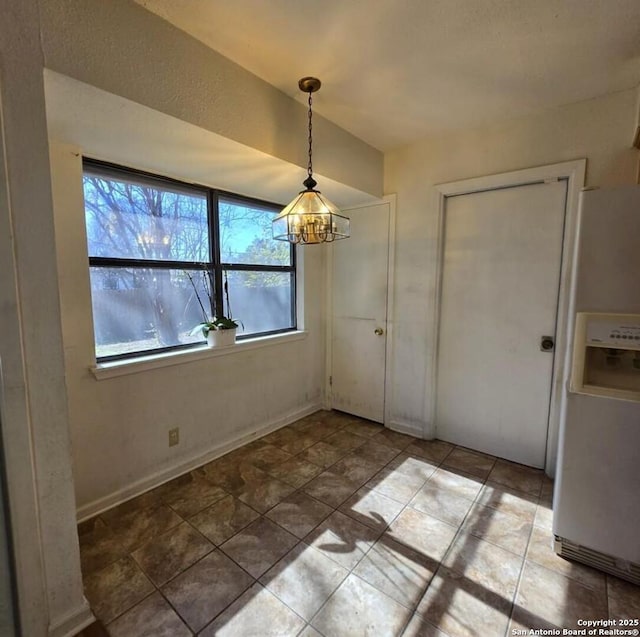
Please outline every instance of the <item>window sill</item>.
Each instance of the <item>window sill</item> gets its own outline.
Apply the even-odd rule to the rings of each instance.
[[[204,359],[212,358],[302,340],[307,337],[308,331],[295,331],[286,333],[259,337],[238,341],[232,346],[211,348],[205,345],[185,351],[169,352],[147,355],[129,359],[103,363],[90,367],[91,372],[97,380],[102,380],[125,375],[133,374],[153,369],[183,364]]]

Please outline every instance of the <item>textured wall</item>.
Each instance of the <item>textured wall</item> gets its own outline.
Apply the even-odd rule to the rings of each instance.
[[[1,104],[4,152],[0,168],[0,354],[2,358],[4,391],[3,426],[11,510],[14,533],[23,634],[36,637],[59,634],[68,630],[67,621],[81,621],[91,618],[82,591],[73,488],[55,250],[43,84],[37,5],[33,0],[18,2],[0,2],[0,72]]]
[[[307,160],[305,147],[306,107],[157,16],[128,0],[41,0],[42,38],[46,67],[185,121],[297,165],[306,167]],[[379,197],[382,193],[383,154],[318,115],[314,115],[314,163],[318,173]],[[294,86],[298,78],[291,78]]]
[[[548,111],[535,116],[510,120],[491,126],[424,140],[385,155],[385,192],[397,193],[396,268],[394,318],[396,322],[392,365],[396,381],[392,418],[434,435],[429,421],[433,398],[429,392],[431,371],[429,365],[434,345],[432,341],[436,277],[434,265],[437,242],[437,212],[432,185],[580,158],[587,158],[587,185],[634,183],[638,152],[630,149],[636,112],[636,90],[630,90]]]
[[[298,275],[302,293],[303,324],[309,335],[302,340],[180,364],[98,381],[88,369],[94,362],[94,344],[82,187],[82,165],[78,149],[52,143],[51,164],[60,278],[60,290],[76,492],[81,513],[109,505],[149,486],[194,458],[253,433],[269,423],[284,422],[292,416],[321,405],[324,382],[324,330],[322,301],[324,297],[324,251],[318,246],[302,249]],[[168,429],[180,426],[180,445],[168,448]]]

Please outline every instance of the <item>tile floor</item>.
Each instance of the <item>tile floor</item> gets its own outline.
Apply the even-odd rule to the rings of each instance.
[[[375,424],[337,412],[318,412],[80,525],[79,530],[85,590],[93,610],[111,637],[253,636],[352,637],[368,636],[501,637],[523,628],[575,627],[578,619],[640,617],[640,588],[555,556],[551,548],[551,483],[541,472],[440,441],[423,441],[393,432]]]

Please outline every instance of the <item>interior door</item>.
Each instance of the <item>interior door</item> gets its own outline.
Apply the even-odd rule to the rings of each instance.
[[[438,438],[535,467],[544,467],[554,357],[553,350],[540,348],[544,337],[555,337],[566,199],[566,180],[532,184],[449,197],[445,206],[441,309],[439,329],[436,416]]]
[[[351,219],[351,238],[333,244],[332,294],[331,393],[333,408],[378,422],[384,422],[387,298],[389,257],[390,203],[382,204],[345,211]]]

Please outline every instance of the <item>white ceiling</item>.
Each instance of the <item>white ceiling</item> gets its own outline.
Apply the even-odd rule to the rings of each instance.
[[[298,78],[313,74],[321,79],[324,87],[315,97],[314,108],[332,121],[383,151],[425,136],[518,116],[636,86],[640,83],[640,0],[269,0],[135,0],[144,6],[293,97],[306,99],[297,89]]]

